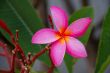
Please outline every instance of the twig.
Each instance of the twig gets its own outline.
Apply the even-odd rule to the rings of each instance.
[[[55,66],[52,61],[51,57],[50,56],[50,49],[49,51],[49,55],[51,62],[51,66],[48,71],[47,73],[53,73]]]
[[[53,73],[55,66],[52,62],[52,64],[50,68],[47,73]]]
[[[24,71],[24,64],[21,58],[19,61],[21,66],[21,70],[20,73],[24,73],[25,69]]]
[[[12,50],[12,58],[11,69],[11,73],[15,73],[15,70],[14,72],[15,69],[14,68],[15,64],[15,60],[17,49],[15,44],[15,48],[16,49]],[[18,30],[16,30],[16,43],[18,40]]]
[[[21,68],[21,72],[19,73],[24,73],[25,72],[24,68]]]
[[[54,25],[52,21],[52,19],[50,15],[48,15],[48,19],[50,23],[51,28],[54,29]]]
[[[0,73],[9,73],[11,72],[7,71],[0,70]]]
[[[0,27],[6,31],[10,36],[13,44],[14,44],[15,47],[16,45],[16,49],[20,52],[23,59],[24,59],[25,61],[26,57],[23,51],[20,46],[15,39],[13,34],[7,26],[5,22],[2,20],[0,20]],[[18,39],[18,33],[17,31],[16,36]]]
[[[32,64],[31,59],[31,54],[32,56],[31,52],[28,52],[27,63],[29,65],[31,65]]]
[[[32,59],[32,63],[35,62],[36,59],[47,51],[49,48],[47,45],[46,47],[35,55],[34,55]]]
[[[10,36],[13,36],[12,32],[10,31],[6,25],[6,23],[2,20],[0,20],[0,27],[6,31]]]
[[[11,73],[15,73],[15,70],[14,72],[15,69],[14,70],[15,63],[16,50],[16,47],[13,51],[12,49],[12,58],[11,69]]]

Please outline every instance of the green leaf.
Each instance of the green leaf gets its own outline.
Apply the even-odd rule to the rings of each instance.
[[[105,17],[102,27],[102,31],[100,40],[99,45],[98,55],[96,64],[96,68],[95,73],[99,73],[99,72],[102,68],[104,63],[106,62],[107,58],[110,58],[109,55],[110,57],[110,7],[107,14]],[[108,66],[110,63],[110,61],[109,63]],[[104,69],[105,69],[105,68],[104,67]]]
[[[86,8],[83,8],[75,12],[70,16],[69,23],[70,24],[74,21],[80,18],[87,17],[89,17],[93,19],[94,11],[93,13],[93,8],[89,7],[84,7]],[[73,58],[71,56],[67,55],[65,57],[65,61],[68,69],[69,71],[69,73],[72,73],[72,67],[74,63]],[[79,38],[81,42],[84,42],[82,43],[86,44],[89,38],[89,36],[91,32],[91,25],[83,37]]]
[[[98,73],[104,73],[106,69],[108,66],[109,64],[110,66],[110,55],[105,62],[103,64],[101,68]]]
[[[17,28],[20,32],[19,33],[19,43],[24,51],[26,55],[28,51],[29,52],[35,53],[38,52],[42,49],[42,46],[38,45],[32,45],[31,40],[33,34],[39,29],[43,27],[44,27],[44,26],[41,21],[41,19],[40,19],[31,5],[28,0],[0,0],[0,19],[4,20],[7,24],[11,31],[15,34]],[[47,58],[48,56],[44,54],[44,55],[39,58],[42,59],[44,61],[46,61],[46,63],[50,60]],[[8,34],[1,29],[0,29],[2,33],[9,41],[10,38]]]

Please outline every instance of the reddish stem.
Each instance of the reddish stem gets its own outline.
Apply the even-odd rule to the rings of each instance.
[[[23,68],[21,68],[21,72],[19,73],[24,73],[25,71],[25,69]]]
[[[24,66],[24,64],[22,60],[23,59],[19,59],[19,62],[22,69],[22,66]]]
[[[23,60],[23,62],[21,62],[25,64],[25,63],[28,64],[26,62],[24,63],[24,60],[28,60],[27,59],[22,49],[18,43],[18,30],[16,30],[16,38],[15,40],[14,36],[10,30],[7,26],[5,22],[1,20],[0,21],[0,27],[6,31],[10,36],[13,44],[14,44],[15,48],[12,53],[13,54],[12,57],[12,62],[10,62],[11,66],[9,67],[11,68],[10,73],[14,73],[14,68],[15,60],[16,52],[20,52]],[[5,52],[6,52],[5,54],[8,58],[9,54],[8,56],[6,50]],[[6,48],[4,46],[3,44],[3,48]],[[2,46],[1,42],[0,43]],[[9,58],[8,59],[9,61]],[[10,61],[11,61],[11,60],[10,59]],[[23,65],[22,64],[22,66],[23,66]]]
[[[6,71],[0,70],[0,73],[10,73],[10,71]]]
[[[54,29],[54,24],[53,24],[51,16],[49,14],[48,19],[50,23],[51,28]]]
[[[24,73],[25,69],[24,68],[24,64],[22,60],[22,59],[19,60],[21,68],[21,69],[20,73]]]
[[[0,20],[0,27],[6,31],[10,36],[13,36],[12,32],[10,31],[6,25],[6,23],[2,20]]]
[[[48,71],[48,73],[53,73],[55,66],[53,63]]]
[[[6,54],[2,53],[0,53],[0,56],[8,56]]]
[[[11,73],[15,73],[15,72],[14,69],[15,71],[14,65],[15,67],[15,61],[16,51],[16,47],[13,51],[12,49],[12,62],[11,69]]]
[[[54,63],[53,63],[51,58],[50,55],[50,49],[49,51],[49,55],[51,62],[51,66],[47,73],[53,73],[55,67]]]
[[[22,49],[18,43],[18,39],[19,35],[18,37],[19,32],[18,34],[19,30],[16,30],[16,41],[14,38],[13,43],[14,44],[15,44],[17,51],[20,52],[23,60],[27,60],[26,59],[25,55]]]
[[[26,70],[26,73],[29,73],[30,71],[30,69],[28,67]]]
[[[10,30],[7,26],[5,22],[2,20],[0,20],[0,27],[6,31],[10,36],[12,40],[12,42],[16,43],[14,41],[14,36]]]
[[[15,48],[18,49],[18,50],[21,54],[22,57],[25,61],[26,58],[24,53],[20,46],[15,39],[14,36],[10,30],[7,26],[5,22],[2,20],[0,20],[0,27],[6,31],[10,36],[13,44],[18,47]],[[16,37],[18,40],[18,31],[16,31]]]
[[[18,29],[16,32],[16,39],[15,39],[13,34],[12,33],[8,28],[5,23],[1,20],[0,21],[0,27],[4,29],[10,36],[12,40],[13,45],[14,43],[15,48],[13,52],[11,53],[13,54],[12,57],[12,62],[11,69],[10,73],[14,73],[14,68],[15,64],[14,66],[15,62],[16,52],[20,52],[22,57],[22,62],[20,62],[21,68],[21,73],[26,73],[24,72],[29,73],[30,70],[28,66],[34,62],[37,58],[43,54],[48,50],[50,45],[46,47],[35,55],[34,55],[32,59],[30,58],[31,56],[31,54],[28,54],[28,58],[27,59],[22,49],[18,43]],[[49,73],[53,73],[53,71],[55,67],[53,63],[52,64],[48,72]],[[50,18],[51,27],[54,28],[54,27],[51,17]]]
[[[35,62],[36,59],[43,54],[49,49],[49,47],[45,47],[44,49],[39,52],[35,55],[34,55],[32,59],[32,63]]]
[[[29,51],[27,59],[27,64],[30,65],[31,63],[31,53]]]
[[[20,52],[23,60],[27,60],[26,59],[25,55],[22,49],[19,45],[20,44],[16,43],[16,47],[18,51],[19,52]]]

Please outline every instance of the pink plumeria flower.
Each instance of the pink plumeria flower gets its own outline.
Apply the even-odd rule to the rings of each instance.
[[[50,55],[51,59],[55,66],[59,66],[62,62],[65,54],[65,52],[72,56],[72,57],[79,58],[87,57],[87,55],[84,45],[77,39],[75,38],[78,37],[79,37],[83,35],[87,29],[91,22],[92,21],[91,18],[87,17],[85,18],[81,18],[71,23],[72,24],[68,26],[68,18],[65,12],[61,9],[55,6],[53,6],[49,9],[51,10],[51,14],[53,22],[55,25],[57,29],[58,30],[54,30],[50,28],[45,28],[38,31],[33,35],[32,39],[32,43],[37,44],[44,44],[51,43],[50,50]]]

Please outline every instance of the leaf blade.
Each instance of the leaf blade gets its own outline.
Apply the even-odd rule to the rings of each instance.
[[[109,55],[110,57],[110,46],[109,48],[110,44],[109,46],[110,40],[110,33],[109,35],[110,31],[110,28],[109,30],[110,24],[109,26],[110,22],[109,20],[110,18],[110,7],[107,14],[105,17],[102,27],[102,31],[100,39],[99,45],[98,49],[99,47],[98,54],[96,62],[96,66],[95,73],[98,73],[101,69],[102,68],[104,63],[107,59],[109,57],[110,59]]]
[[[40,51],[43,47],[39,45],[34,45],[31,43],[31,39],[33,34],[34,33],[39,29],[44,27],[44,26],[41,21],[41,20],[37,15],[35,12],[35,11],[29,3],[28,0],[9,0],[11,1],[7,0],[0,0],[0,19],[4,20],[7,24],[7,25],[10,29],[12,32],[13,33],[15,34],[16,30],[16,29],[20,30],[19,35],[19,43],[20,45],[23,49],[26,55],[28,51],[29,52],[35,53]],[[44,54],[44,55],[40,57],[40,61],[41,59],[44,60],[46,62],[50,61],[49,60],[46,54]],[[0,30],[5,37],[10,41],[9,39],[10,39],[9,35],[5,34],[5,32],[4,31],[0,29]]]

